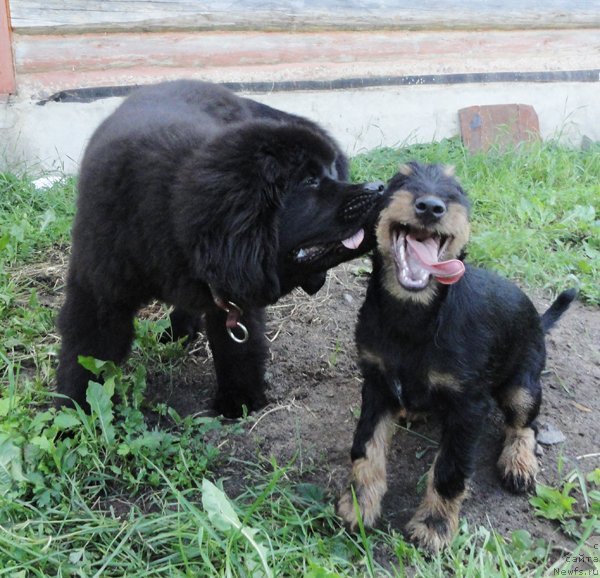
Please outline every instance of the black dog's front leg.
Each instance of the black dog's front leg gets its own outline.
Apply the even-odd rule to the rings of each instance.
[[[363,374],[364,378],[361,414],[355,433],[351,452],[352,466],[351,487],[341,497],[338,506],[338,513],[351,528],[355,529],[358,523],[358,514],[354,506],[353,489],[364,526],[372,526],[380,515],[382,498],[387,490],[386,467],[386,456],[395,426],[395,419],[400,407],[398,401],[392,396],[384,374],[373,364],[368,364],[363,361]]]
[[[450,543],[458,528],[460,508],[466,492],[466,483],[473,470],[475,450],[485,418],[489,411],[489,401],[484,398],[474,399],[450,394],[440,403],[444,409],[441,446],[428,475],[426,494],[419,507],[407,527],[409,535],[422,547],[433,552],[437,552]]]
[[[226,331],[226,312],[214,309],[206,314],[206,330],[213,357],[217,379],[218,388],[214,404],[216,410],[225,417],[234,418],[243,416],[243,405],[249,412],[262,408],[266,403],[264,373],[268,349],[265,336],[264,309],[246,311],[240,321],[248,328],[249,337],[245,343],[235,343]],[[233,331],[239,334],[239,328]]]

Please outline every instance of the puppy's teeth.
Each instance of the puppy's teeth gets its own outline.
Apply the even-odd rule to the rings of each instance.
[[[297,258],[304,258],[306,255],[307,254],[305,250],[304,249],[300,249],[297,253]]]

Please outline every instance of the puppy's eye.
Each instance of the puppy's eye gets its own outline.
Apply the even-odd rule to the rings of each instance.
[[[302,185],[305,186],[313,188],[317,188],[320,184],[320,179],[316,177],[311,176],[306,178],[302,181]]]

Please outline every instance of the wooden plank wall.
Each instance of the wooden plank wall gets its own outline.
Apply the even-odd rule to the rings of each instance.
[[[10,16],[8,0],[0,0],[0,94],[6,94],[15,92],[16,86],[12,46],[12,38],[10,22]]]
[[[506,71],[575,70],[599,68],[600,0],[509,0],[487,3],[476,0],[420,0],[417,9],[413,0],[207,0],[10,0],[13,29],[13,48],[19,94],[40,98],[72,88],[137,84],[182,77],[197,78],[219,82],[273,82],[291,80],[329,80],[339,78]]]
[[[337,30],[416,29],[480,28],[491,29],[594,27],[600,24],[600,0],[504,0],[500,2],[484,2],[474,0],[392,0],[237,0],[108,0],[11,0],[14,28],[23,32],[118,30],[150,29],[155,30],[296,30],[333,29]]]

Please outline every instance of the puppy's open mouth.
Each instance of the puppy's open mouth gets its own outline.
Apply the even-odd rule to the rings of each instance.
[[[292,259],[297,263],[308,263],[316,260],[331,252],[345,249],[350,250],[354,250],[359,248],[363,241],[365,236],[365,230],[361,228],[349,237],[340,241],[333,242],[300,248],[292,251]]]
[[[412,291],[419,291],[425,289],[433,277],[443,284],[451,284],[456,282],[463,276],[465,269],[464,264],[459,259],[442,260],[453,237],[430,232],[425,229],[413,229],[402,224],[394,227],[391,233],[392,243],[392,252],[395,263],[397,280],[403,288]]]

